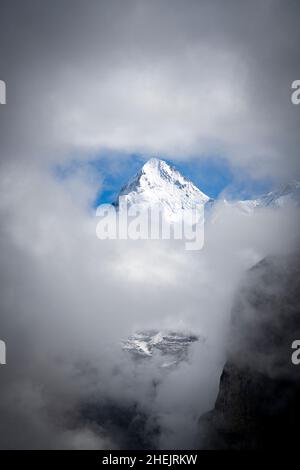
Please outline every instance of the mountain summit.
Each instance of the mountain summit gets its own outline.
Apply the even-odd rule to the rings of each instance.
[[[176,220],[182,216],[183,212],[187,209],[192,209],[199,205],[204,205],[212,199],[199,190],[191,181],[184,177],[181,173],[164,161],[157,158],[152,158],[145,163],[141,169],[121,190],[117,198],[124,197],[130,207],[132,205],[137,205],[141,208],[146,208],[158,205],[169,220]],[[117,200],[116,205],[119,205]]]

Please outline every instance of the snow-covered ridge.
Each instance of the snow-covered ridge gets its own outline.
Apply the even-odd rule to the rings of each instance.
[[[263,208],[271,208],[276,209],[285,208],[300,207],[300,182],[294,181],[280,187],[278,190],[272,191],[252,200],[247,200],[239,201],[232,204],[236,207],[240,209],[245,213],[251,214],[255,210]]]
[[[171,331],[147,330],[143,330],[135,333],[122,343],[123,350],[130,352],[135,359],[144,358],[152,358],[154,355],[162,357],[161,367],[167,367],[171,365],[175,365],[184,360],[188,360],[188,355],[189,347],[195,342],[199,340],[203,342],[205,339],[194,334],[189,334],[181,332]]]

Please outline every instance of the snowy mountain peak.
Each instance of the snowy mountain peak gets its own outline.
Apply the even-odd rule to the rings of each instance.
[[[211,199],[197,188],[192,182],[183,176],[180,172],[163,160],[156,158],[152,158],[145,163],[141,169],[121,190],[118,197],[124,197],[129,205],[137,205],[144,208],[155,205],[159,206],[170,220],[175,220],[182,215],[184,210],[193,208],[200,204],[205,205]]]
[[[191,187],[197,191],[200,192],[193,183],[183,176],[173,167],[163,160],[156,158],[152,158],[146,162],[141,169],[121,190],[120,194],[128,194],[129,191],[143,189],[155,189],[160,186],[170,185],[175,185],[178,187],[186,188]]]
[[[169,165],[164,161],[158,158],[154,157],[153,157],[147,161],[143,166],[142,168],[144,172],[150,171],[153,170],[158,170],[158,171],[163,167],[169,167]]]

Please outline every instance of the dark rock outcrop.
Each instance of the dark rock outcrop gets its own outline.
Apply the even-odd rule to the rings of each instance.
[[[216,449],[254,449],[295,447],[299,444],[300,404],[300,366],[293,365],[291,360],[292,352],[291,346],[293,341],[300,338],[300,258],[298,254],[290,257],[270,257],[257,264],[248,272],[234,306],[232,314],[231,342],[227,361],[220,379],[220,388],[214,409],[199,419],[201,448]]]

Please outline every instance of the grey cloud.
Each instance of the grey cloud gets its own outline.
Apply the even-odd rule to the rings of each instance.
[[[299,108],[290,104],[291,82],[300,76],[298,47],[300,35],[298,25],[299,3],[274,0],[259,2],[218,1],[158,2],[132,1],[92,2],[65,1],[55,2],[2,2],[1,55],[0,70],[8,86],[8,104],[1,111],[2,157],[51,162],[75,156],[80,158],[110,151],[123,153],[140,152],[147,155],[155,153],[176,158],[200,158],[204,155],[220,154],[226,157],[233,167],[245,167],[256,176],[269,175],[283,180],[299,174]]]
[[[73,197],[73,185],[65,185],[40,170],[27,172],[25,166],[7,165],[0,181],[1,249],[1,338],[7,342],[7,365],[1,367],[0,413],[1,417],[0,447],[8,448],[107,448],[124,446],[126,434],[111,430],[105,420],[87,419],[79,413],[83,405],[96,404],[97,409],[117,404],[122,409],[131,409],[135,403],[141,419],[145,415],[149,417],[145,425],[149,432],[157,423],[162,431],[154,442],[158,447],[165,448],[195,445],[196,428],[199,415],[212,407],[224,359],[231,305],[242,272],[268,253],[290,251],[297,244],[298,220],[293,211],[279,217],[277,212],[268,211],[253,218],[221,208],[215,223],[207,228],[205,249],[198,253],[188,252],[178,245],[168,241],[141,244],[99,241],[95,234],[97,219],[86,210],[89,191],[79,191],[86,203]],[[185,328],[205,336],[207,342],[195,344],[189,361],[170,374],[163,374],[154,363],[135,365],[121,350],[120,341],[138,328]],[[90,186],[84,174],[79,187]]]

